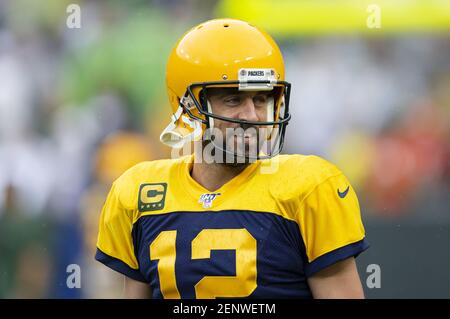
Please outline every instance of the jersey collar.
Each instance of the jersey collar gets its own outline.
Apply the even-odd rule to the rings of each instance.
[[[178,173],[178,179],[181,188],[194,200],[199,201],[200,197],[205,194],[214,194],[221,193],[216,198],[212,204],[211,210],[214,210],[219,207],[221,203],[225,202],[227,199],[232,197],[238,191],[242,192],[242,191],[248,184],[248,182],[257,171],[257,169],[260,165],[260,161],[258,160],[248,166],[239,174],[216,190],[212,192],[205,188],[192,178],[191,173],[190,173],[194,164],[194,154],[183,160],[179,166]],[[199,209],[202,210],[202,206],[199,202]]]

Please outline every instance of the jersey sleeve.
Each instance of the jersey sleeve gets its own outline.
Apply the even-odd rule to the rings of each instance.
[[[308,261],[305,266],[305,273],[308,277],[321,270],[337,262],[353,256],[356,256],[369,247],[365,237],[365,231],[361,218],[358,200],[354,190],[347,179],[342,173],[339,172],[327,178],[316,186],[304,199],[301,204],[298,216],[301,233],[304,241],[306,253]]]
[[[133,225],[132,216],[133,212],[124,208],[117,193],[117,185],[114,183],[109,193],[101,213],[99,224],[99,229],[95,259],[109,267],[131,278],[139,281],[146,282],[143,276],[139,270],[139,265],[135,253],[132,234],[132,229]]]

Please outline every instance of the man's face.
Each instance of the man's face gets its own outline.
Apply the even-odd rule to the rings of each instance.
[[[222,116],[227,118],[247,121],[262,122],[273,121],[273,91],[240,91],[236,88],[214,88],[207,91],[207,96],[213,114]],[[240,156],[254,156],[258,155],[259,150],[267,135],[268,126],[256,125],[248,125],[213,119],[213,127],[221,131],[224,141],[214,141],[214,144],[223,147],[227,150]]]

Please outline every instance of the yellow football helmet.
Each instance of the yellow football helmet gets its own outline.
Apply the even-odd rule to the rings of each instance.
[[[266,137],[269,147],[256,158],[266,158],[278,154],[282,148],[286,126],[290,120],[289,107],[290,83],[285,81],[284,61],[279,48],[273,39],[266,33],[254,26],[246,22],[233,19],[215,19],[203,23],[189,30],[176,44],[169,57],[166,70],[166,81],[169,98],[173,113],[171,122],[159,137],[163,143],[176,148],[182,147],[185,143],[200,139],[205,129],[211,127],[214,119],[247,125],[270,127],[270,133]],[[263,122],[248,121],[224,117],[217,114],[213,114],[206,94],[207,88],[234,87],[244,91],[271,91],[275,92],[267,117],[267,121]]]

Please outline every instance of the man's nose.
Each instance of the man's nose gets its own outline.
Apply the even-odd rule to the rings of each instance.
[[[246,97],[243,103],[242,103],[238,118],[241,120],[252,121],[257,121],[259,120],[254,102],[252,98],[253,97]]]

